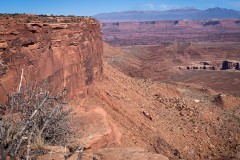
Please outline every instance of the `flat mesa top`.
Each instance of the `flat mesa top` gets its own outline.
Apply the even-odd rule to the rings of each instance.
[[[61,16],[47,15],[41,15],[23,14],[0,14],[0,20],[1,22],[8,21],[12,21],[17,19],[19,23],[55,23],[74,23],[87,22],[94,23],[99,22],[93,18],[86,16],[67,16],[59,15]]]

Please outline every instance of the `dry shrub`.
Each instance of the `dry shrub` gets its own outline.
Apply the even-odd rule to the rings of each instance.
[[[33,157],[37,153],[36,150],[40,150],[42,145],[46,144],[55,145],[66,145],[71,132],[69,127],[69,120],[70,110],[65,108],[66,104],[64,98],[65,90],[55,94],[47,89],[47,82],[40,85],[33,84],[23,85],[20,82],[20,86],[18,91],[11,94],[6,94],[9,100],[5,103],[0,105],[1,110],[5,112],[5,114],[0,114],[0,159],[6,159],[7,156],[9,156],[13,159],[17,158],[26,159],[26,157]]]

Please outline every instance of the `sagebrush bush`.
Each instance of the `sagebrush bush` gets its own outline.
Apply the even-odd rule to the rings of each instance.
[[[29,159],[29,157],[33,157],[37,153],[41,152],[35,151],[40,149],[42,144],[59,145],[66,145],[69,136],[71,132],[69,126],[69,120],[70,110],[65,108],[66,104],[64,97],[65,89],[57,93],[47,89],[47,82],[40,85],[34,84],[22,84],[22,75],[19,85],[18,90],[8,94],[0,80],[0,94],[7,97],[5,102],[0,102],[0,159],[5,160],[7,156],[10,156],[12,160],[17,158],[24,159]]]

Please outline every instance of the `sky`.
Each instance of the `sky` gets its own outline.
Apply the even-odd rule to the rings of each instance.
[[[240,10],[240,0],[181,0],[0,0],[0,13],[22,13],[43,14],[66,15],[91,16],[99,13],[118,12],[122,11],[143,10],[165,10],[183,8],[191,8],[204,9],[218,7],[223,8],[227,8],[231,9]]]

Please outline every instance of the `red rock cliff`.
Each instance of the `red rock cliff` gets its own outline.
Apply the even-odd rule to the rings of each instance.
[[[1,77],[1,82],[9,89],[18,85],[22,68],[24,70],[24,74],[27,80],[31,82],[40,82],[46,79],[51,89],[57,90],[66,87],[68,91],[68,96],[72,97],[74,96],[86,94],[87,88],[93,81],[101,79],[102,73],[102,55],[103,51],[102,42],[102,37],[99,23],[94,19],[86,17],[51,17],[27,15],[0,15],[0,60],[9,67],[6,73]]]

